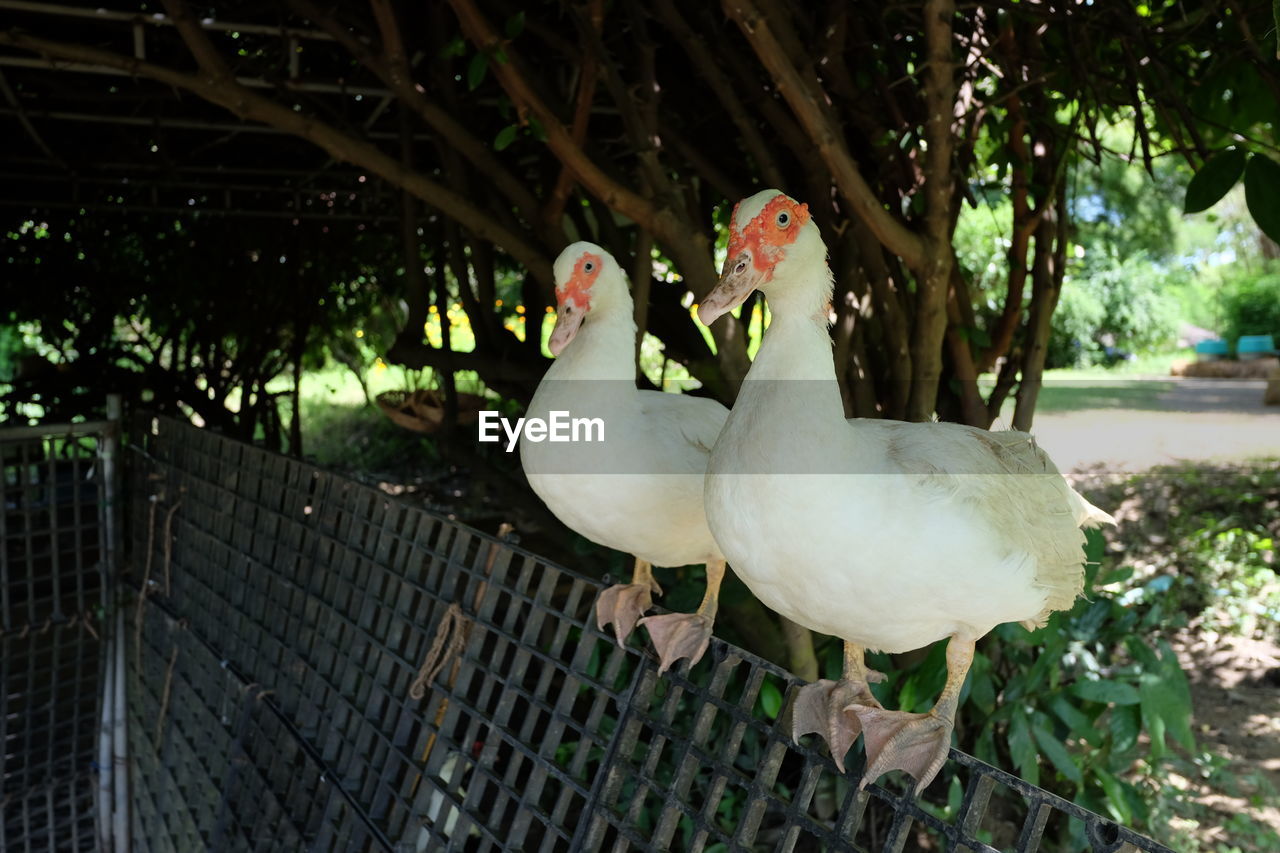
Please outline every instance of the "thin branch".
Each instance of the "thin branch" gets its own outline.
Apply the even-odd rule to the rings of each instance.
[[[449,0],[468,39],[489,58],[490,69],[519,110],[533,114],[546,132],[548,146],[564,165],[571,169],[583,185],[613,209],[649,228],[661,239],[678,239],[679,224],[669,212],[659,210],[654,204],[613,179],[588,157],[559,119],[546,105],[520,73],[509,55],[511,48],[497,34],[472,0]]]
[[[693,64],[703,82],[708,86],[729,115],[747,151],[751,155],[767,186],[782,188],[785,181],[758,127],[748,114],[734,90],[730,80],[720,67],[704,40],[695,33],[680,13],[673,0],[659,0],[657,7],[658,14],[666,27],[679,42]]]
[[[183,73],[134,58],[82,45],[59,42],[12,30],[0,31],[0,43],[56,59],[93,64],[121,70],[133,75],[154,80],[188,91],[225,108],[243,119],[264,123],[312,142],[338,160],[355,164],[399,187],[406,189],[480,238],[494,243],[523,265],[540,281],[553,282],[551,263],[541,251],[522,237],[494,222],[491,216],[460,195],[431,180],[421,173],[406,169],[400,161],[368,143],[259,95],[231,80],[214,81],[206,77]]]
[[[488,145],[478,139],[451,115],[427,97],[414,81],[394,14],[385,0],[370,0],[382,36],[385,52],[379,52],[309,0],[286,0],[294,11],[328,33],[358,61],[379,77],[399,100],[415,112],[452,147],[475,166],[516,208],[524,220],[531,225],[537,226],[539,205],[532,193],[493,154]]]
[[[887,211],[861,174],[838,129],[831,124],[827,113],[811,95],[799,72],[787,56],[769,22],[751,0],[722,0],[726,14],[736,22],[762,62],[769,71],[779,91],[786,100],[827,164],[841,193],[849,203],[854,213],[888,249],[901,257],[914,269],[920,267],[927,257],[923,240]]]
[[[585,140],[598,78],[599,58],[595,51],[588,51],[584,57],[579,71],[577,96],[571,130],[571,139],[580,148]],[[573,186],[573,174],[567,166],[562,164],[556,183],[544,208],[543,217],[548,223],[559,223],[563,217],[564,209]],[[602,30],[604,13],[603,0],[589,0],[587,25],[598,38]]]

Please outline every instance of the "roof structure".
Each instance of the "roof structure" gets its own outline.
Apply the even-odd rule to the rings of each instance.
[[[227,216],[376,221],[397,219],[396,192],[385,184],[332,159],[321,149],[274,128],[240,120],[223,108],[164,84],[100,64],[58,60],[0,44],[0,208],[61,209],[128,212],[201,213]],[[399,148],[403,126],[389,92],[324,32],[295,26],[277,4],[219,3],[221,18],[205,17],[199,22],[229,57],[238,57],[237,80],[249,88],[271,90],[284,100],[375,143]],[[123,2],[106,9],[94,3],[48,3],[0,0],[0,28],[100,49],[185,70],[195,66],[169,17],[147,2]]]

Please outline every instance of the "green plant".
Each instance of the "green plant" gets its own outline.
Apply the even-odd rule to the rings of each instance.
[[[1171,753],[1171,742],[1189,752],[1194,750],[1189,685],[1172,647],[1160,636],[1171,616],[1158,607],[1136,608],[1124,599],[1125,583],[1134,575],[1131,568],[1098,571],[1104,545],[1100,534],[1090,533],[1085,594],[1070,611],[1053,614],[1045,627],[1030,632],[1018,625],[1002,625],[981,642],[962,694],[957,737],[959,747],[994,765],[1014,770],[1019,776],[1122,823],[1151,830],[1153,794],[1150,783]],[[919,664],[900,670],[885,656],[871,655],[870,664],[888,675],[887,681],[872,687],[885,706],[920,712],[930,708],[945,679],[945,646],[937,643]],[[838,644],[827,649],[828,676],[839,670]],[[1086,849],[1082,837],[1059,839],[1070,849]]]
[[[1233,342],[1243,335],[1273,335],[1280,338],[1280,267],[1273,265],[1260,271],[1253,271],[1234,276],[1225,281],[1220,291],[1224,338]]]
[[[1086,366],[1104,360],[1108,346],[1127,351],[1151,351],[1171,344],[1176,332],[1179,311],[1178,300],[1174,293],[1186,276],[1185,271],[1158,266],[1143,252],[1118,261],[1111,258],[1088,266],[1066,283],[1053,318],[1047,360],[1049,367]]]

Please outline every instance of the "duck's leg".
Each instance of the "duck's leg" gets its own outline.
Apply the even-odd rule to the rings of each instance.
[[[858,715],[851,709],[855,705],[880,707],[870,690],[869,683],[884,680],[884,675],[866,667],[864,659],[865,649],[857,644],[845,642],[843,676],[839,681],[821,680],[805,686],[797,693],[792,712],[792,735],[795,740],[806,734],[817,733],[827,741],[837,767],[844,773],[843,757],[863,730]]]
[[[618,644],[622,646],[642,615],[652,607],[652,594],[662,595],[662,590],[653,577],[651,563],[636,557],[631,583],[610,586],[601,592],[596,605],[598,626],[603,632],[611,622],[615,627]]]
[[[917,780],[915,793],[919,794],[935,777],[947,759],[960,692],[974,655],[974,640],[969,636],[952,635],[947,648],[947,680],[942,693],[932,709],[927,714],[915,714],[899,711],[888,711],[877,705],[855,703],[849,707],[858,715],[864,732],[867,766],[860,784],[860,789],[890,770],[897,769],[907,772]]]
[[[659,675],[663,674],[681,658],[688,658],[691,666],[697,663],[708,647],[718,606],[718,595],[725,571],[725,561],[719,560],[706,563],[707,585],[704,598],[694,614],[676,613],[645,617],[638,622],[645,626],[659,655]]]

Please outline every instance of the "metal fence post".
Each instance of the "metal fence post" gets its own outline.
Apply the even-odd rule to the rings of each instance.
[[[126,639],[124,610],[119,600],[122,534],[120,455],[123,409],[121,394],[109,394],[107,398],[107,418],[109,422],[101,443],[104,505],[105,510],[104,545],[105,588],[110,608],[114,611],[107,667],[108,677],[104,686],[103,712],[104,729],[109,728],[111,739],[111,759],[108,767],[101,769],[110,774],[112,798],[111,819],[113,850],[122,853],[130,849],[129,802],[129,764],[127,736],[127,676],[125,647]]]

